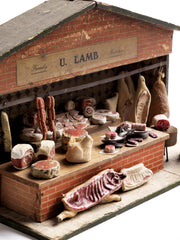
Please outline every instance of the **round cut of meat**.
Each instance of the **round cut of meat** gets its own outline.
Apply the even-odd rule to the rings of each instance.
[[[88,127],[88,124],[87,123],[83,123],[79,122],[75,124],[74,123],[74,127],[80,129],[78,128],[83,129],[84,129]]]
[[[115,151],[115,146],[113,145],[106,145],[104,151],[106,153],[114,153]]]
[[[86,106],[84,109],[83,113],[85,117],[91,117],[94,113],[94,108],[91,106]]]
[[[31,174],[36,178],[48,179],[53,178],[59,175],[60,169],[60,165],[58,161],[54,160],[41,160],[31,165]]]
[[[170,123],[167,117],[163,114],[157,114],[159,115],[155,115],[152,120],[152,124],[154,125],[156,129],[163,131],[165,131],[170,127]]]
[[[94,114],[91,119],[91,122],[96,125],[99,125],[97,124],[102,125],[106,123],[106,117],[100,114]]]

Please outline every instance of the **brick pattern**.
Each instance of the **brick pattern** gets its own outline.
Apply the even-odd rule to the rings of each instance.
[[[34,220],[38,220],[36,216],[40,208],[40,199],[39,194],[37,189],[33,188],[33,187],[22,183],[9,177],[2,175],[1,178],[1,204],[5,206],[10,209],[14,210],[14,211],[26,216],[28,216]]]
[[[16,62],[18,59],[22,59],[43,54],[48,54],[53,52],[75,48],[108,41],[126,37],[137,36],[138,42],[138,54],[136,58],[122,61],[105,66],[105,68],[110,68],[135,62],[141,61],[147,59],[154,58],[158,56],[168,55],[171,51],[172,45],[172,39],[173,31],[164,28],[160,28],[154,25],[141,21],[95,8],[80,16],[68,23],[48,33],[39,39],[32,42],[0,62],[0,94],[10,92],[16,91],[49,83],[71,77],[72,76],[64,76],[56,78],[53,78],[37,82],[30,86],[29,85],[18,87],[16,83]]]
[[[89,172],[85,171],[74,176],[67,177],[67,178],[55,183],[52,181],[49,182],[49,186],[43,187],[40,190],[32,186],[26,185],[8,177],[2,175],[1,186],[1,204],[23,215],[29,216],[31,218],[35,221],[42,222],[49,218],[56,216],[60,211],[62,195],[70,190],[76,186],[84,182],[99,172],[108,168],[112,168],[117,171],[119,171],[123,168],[127,168],[142,162],[146,167],[150,169],[154,172],[156,172],[163,168],[164,142],[161,142],[144,149],[138,150],[138,151],[127,156],[112,160],[106,163],[104,163],[95,168],[90,169]]]

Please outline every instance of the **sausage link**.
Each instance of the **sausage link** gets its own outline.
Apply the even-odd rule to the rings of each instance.
[[[48,119],[49,130],[53,132],[53,140],[56,141],[56,131],[54,122],[55,118],[55,100],[53,96],[48,96],[46,99],[46,105],[47,109]]]
[[[47,133],[46,118],[45,106],[43,98],[39,97],[37,97],[36,100],[36,105],[38,117],[38,121],[39,127],[43,135],[43,140],[46,140]]]

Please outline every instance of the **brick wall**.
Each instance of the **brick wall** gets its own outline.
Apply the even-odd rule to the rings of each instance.
[[[73,176],[68,177],[59,181],[49,181],[49,185],[44,187],[38,188],[34,186],[27,185],[18,181],[2,175],[1,184],[1,204],[23,215],[29,216],[31,218],[35,221],[39,221],[41,222],[47,219],[55,216],[60,213],[60,205],[62,194],[67,192],[76,186],[84,182],[96,174],[103,170],[108,168],[112,168],[117,171],[119,171],[123,168],[127,168],[142,162],[146,167],[150,169],[154,172],[156,172],[163,168],[164,141],[137,151],[127,156],[124,156],[120,158],[111,160],[105,163],[100,163],[99,166],[93,167],[93,166],[87,170]]]
[[[71,76],[63,76],[49,79],[29,85],[18,87],[16,81],[16,62],[18,59],[22,59],[43,54],[53,53],[53,52],[75,48],[98,43],[102,43],[108,41],[123,38],[134,36],[137,36],[138,44],[138,54],[136,58],[114,63],[104,66],[104,68],[110,68],[135,62],[141,61],[147,59],[154,58],[158,56],[168,55],[171,51],[172,45],[172,37],[173,31],[164,28],[160,28],[154,25],[119,15],[95,8],[80,16],[68,23],[48,33],[37,40],[33,41],[29,44],[8,57],[7,57],[0,62],[0,94],[12,92],[57,81],[70,77]],[[77,74],[84,74],[80,72]]]

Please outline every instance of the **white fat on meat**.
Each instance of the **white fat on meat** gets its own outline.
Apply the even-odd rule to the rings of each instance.
[[[42,140],[41,143],[41,145],[38,151],[37,155],[38,159],[53,159],[55,154],[55,142],[52,140]]]
[[[34,151],[31,145],[29,144],[19,144],[15,145],[12,149],[11,154],[11,158],[17,159],[21,159],[23,157],[31,150],[33,153]]]

